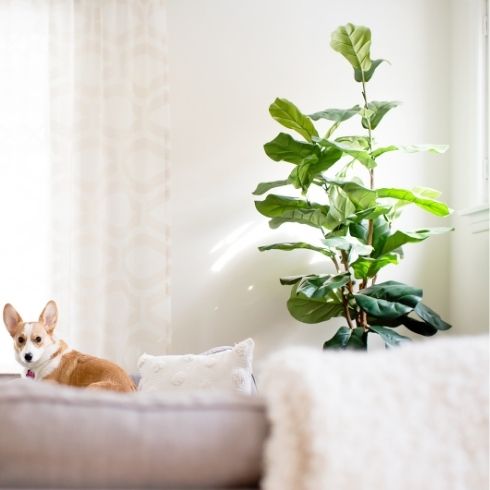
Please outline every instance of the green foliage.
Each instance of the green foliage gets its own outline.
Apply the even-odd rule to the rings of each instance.
[[[387,61],[382,59],[372,60],[372,64],[370,69],[366,71],[362,71],[359,69],[355,68],[354,71],[355,81],[357,82],[361,82],[363,81],[368,82],[371,78],[377,68],[382,62]]]
[[[371,34],[371,30],[363,26],[358,26],[348,23],[347,25],[339,27],[332,35],[330,44],[333,49],[338,52],[347,59],[355,70],[359,70],[365,72],[371,68],[372,62],[370,58]]]
[[[410,341],[411,340],[407,337],[399,334],[391,329],[384,327],[376,325],[372,325],[368,328],[374,332],[380,335],[380,336],[384,341],[386,346],[397,346],[406,341]]]
[[[360,291],[353,296],[360,308],[372,317],[382,320],[393,320],[409,313],[415,308],[422,298],[422,290],[408,286],[404,284],[393,281],[388,281]]]
[[[367,332],[365,332],[363,328],[358,327],[351,329],[345,326],[339,328],[334,337],[324,343],[323,349],[333,349],[337,350],[341,349],[362,350],[367,350]]]
[[[269,111],[272,117],[278,122],[287,128],[293,129],[303,136],[307,141],[311,141],[314,136],[318,136],[318,134],[310,119],[301,113],[295,105],[286,99],[277,98],[270,107]]]
[[[449,216],[451,211],[446,204],[438,200],[441,192],[425,187],[406,189],[374,186],[378,158],[394,159],[399,152],[412,153],[417,152],[444,153],[448,148],[443,145],[375,145],[373,133],[400,103],[396,101],[367,101],[367,85],[384,59],[371,60],[371,31],[366,27],[349,24],[338,28],[331,36],[331,47],[347,59],[354,71],[354,80],[361,84],[362,103],[346,108],[329,108],[306,115],[295,105],[285,98],[277,98],[269,108],[270,115],[284,127],[297,133],[303,140],[283,131],[263,146],[270,160],[293,165],[283,180],[259,183],[253,194],[266,197],[255,201],[257,211],[268,218],[270,227],[274,229],[285,223],[297,223],[314,228],[319,238],[312,243],[301,241],[276,243],[259,247],[260,251],[275,250],[289,252],[301,249],[312,251],[333,265],[333,274],[307,274],[282,278],[280,283],[292,288],[286,306],[294,318],[308,324],[320,323],[336,317],[343,317],[348,325],[340,327],[332,338],[324,343],[324,349],[367,349],[368,334],[379,335],[387,347],[397,346],[411,339],[393,330],[401,326],[418,335],[431,336],[450,327],[439,315],[422,302],[423,290],[395,281],[376,282],[384,268],[398,264],[403,257],[403,247],[408,244],[421,243],[430,237],[451,231],[450,227],[407,230],[398,229],[395,224],[406,207],[415,205],[419,210],[441,218]],[[362,134],[337,134],[344,122],[358,117]],[[287,186],[298,193],[297,197],[268,193],[273,189]],[[325,134],[314,123],[331,124]],[[315,200],[309,198],[315,188]]]
[[[349,109],[328,109],[309,115],[310,118],[315,121],[322,119],[333,121],[339,123],[345,121],[358,114],[361,109],[360,105],[356,105]]]
[[[395,107],[397,107],[400,103],[396,101],[372,101],[367,104],[367,108],[369,112],[368,117],[362,117],[362,126],[367,129],[370,128],[372,131],[376,128],[388,111]]]

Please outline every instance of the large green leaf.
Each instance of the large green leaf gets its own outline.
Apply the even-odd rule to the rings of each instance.
[[[344,153],[352,157],[357,160],[364,165],[367,169],[372,169],[376,167],[376,161],[372,158],[368,150],[359,149],[359,146],[356,144],[348,141],[334,140],[327,140],[328,143],[335,146]],[[323,144],[323,142],[319,140],[319,144]]]
[[[359,257],[352,265],[356,279],[362,279],[371,278],[377,275],[379,271],[384,267],[391,264],[397,264],[399,259],[398,254],[388,254],[377,258],[363,257]]]
[[[383,340],[387,346],[397,346],[403,343],[412,340],[409,338],[401,335],[396,332],[392,329],[383,327],[384,326],[371,325],[370,329],[380,335]]]
[[[366,221],[361,221],[359,222],[354,222],[349,224],[349,232],[352,236],[357,238],[365,243],[369,242],[368,241],[368,225]]]
[[[273,181],[269,182],[259,183],[253,193],[253,195],[262,195],[268,191],[274,188],[285,186],[290,184],[291,183],[287,180],[281,180],[277,181]]]
[[[434,327],[428,323],[423,321],[419,321],[407,316],[401,317],[401,323],[408,329],[413,332],[423,336],[431,336],[435,334],[438,330]]]
[[[373,114],[369,117],[369,121],[363,117],[361,121],[364,128],[369,128],[373,130],[377,127],[380,122],[387,112],[401,103],[397,101],[372,101],[368,103],[368,108]]]
[[[364,81],[367,82],[369,81],[377,68],[382,62],[386,62],[387,60],[382,59],[378,59],[376,60],[372,60],[371,68],[368,70],[363,72],[359,69],[354,69],[354,76],[356,81],[358,82],[362,82],[364,77]]]
[[[314,299],[302,296],[302,295],[297,296],[294,286],[292,292],[287,304],[288,310],[293,317],[299,321],[310,324],[319,323],[334,317],[342,316],[344,311],[342,300],[340,294],[332,292],[327,299]]]
[[[384,319],[379,319],[368,315],[368,324],[373,325],[378,325],[391,328],[397,327],[403,325],[408,329],[418,334],[425,336],[431,336],[435,334],[438,330],[429,324],[424,321],[420,321],[413,318],[407,315],[404,315],[398,318],[390,320]]]
[[[306,276],[297,284],[296,291],[296,295],[302,295],[305,297],[313,299],[327,299],[331,292],[339,289],[350,281],[350,273],[347,272],[335,275],[312,275]]]
[[[359,255],[368,255],[372,252],[372,247],[364,243],[357,238],[349,235],[342,235],[338,236],[330,236],[322,241],[323,244],[328,247],[346,251],[348,251],[354,248],[359,252]]]
[[[365,289],[361,290],[360,293],[375,298],[385,299],[391,301],[399,301],[404,304],[411,306],[413,308],[421,301],[423,294],[422,290],[419,288],[413,287],[397,281],[390,280],[377,284]]]
[[[439,154],[443,154],[447,151],[448,147],[447,145],[439,145],[427,144],[425,145],[391,145],[375,149],[372,153],[372,157],[375,158],[387,152],[398,151],[402,151],[406,153],[427,152]]]
[[[355,213],[356,209],[355,206],[346,193],[339,186],[331,186],[327,191],[330,206],[328,214],[328,228],[333,229],[346,221],[348,217]]]
[[[363,165],[369,170],[374,169],[377,165],[376,161],[371,157],[368,151],[358,150],[360,151],[345,149],[344,148],[343,152],[351,156],[358,161]]]
[[[396,281],[386,281],[386,282],[364,289],[354,296],[358,305],[370,315],[377,318],[391,320],[410,313],[421,300],[422,296],[422,289],[412,287]]]
[[[306,116],[291,102],[283,98],[276,98],[274,102],[270,105],[269,111],[272,117],[281,124],[286,127],[294,130],[304,137],[307,141],[311,141],[313,136],[318,136],[318,133],[310,119]]]
[[[305,193],[313,181],[316,174],[312,169],[318,162],[317,156],[312,155],[312,156],[307,158],[293,169],[288,177],[288,181],[297,188],[302,190]]]
[[[270,217],[282,217],[286,213],[298,211],[310,210],[313,206],[308,202],[306,200],[294,197],[284,196],[274,194],[270,194],[262,201],[255,201],[255,205],[258,211],[265,216]],[[322,210],[323,206],[314,204],[313,209],[318,209]],[[328,212],[328,207],[324,209]]]
[[[373,233],[372,244],[375,252],[371,255],[375,258],[379,258],[387,252],[383,252],[384,245],[390,233],[391,228],[389,223],[384,216],[380,216],[373,220]]]
[[[272,229],[276,229],[284,224],[289,223],[295,223],[307,225],[316,228],[320,229],[327,228],[327,224],[321,224],[325,222],[325,218],[320,211],[311,210],[311,211],[286,212],[283,217],[275,217],[269,220],[269,227]]]
[[[451,325],[446,322],[434,311],[426,305],[420,302],[417,305],[415,309],[415,313],[420,316],[423,320],[431,325],[438,330],[447,330],[451,328]]]
[[[365,72],[371,68],[372,62],[370,58],[371,33],[369,28],[362,26],[357,26],[349,23],[344,26],[340,26],[332,34],[330,46],[349,61],[353,68]]]
[[[365,187],[354,181],[326,179],[324,180],[327,184],[339,186],[347,194],[349,198],[354,204],[356,208],[356,211],[368,209],[375,206],[377,196],[376,192]]]
[[[262,201],[255,201],[256,209],[263,215],[272,219],[270,223],[270,227],[276,227],[286,222],[294,222],[304,224],[318,228],[326,227],[329,222],[327,218],[329,207],[318,204],[308,202],[302,199],[270,194]]]
[[[368,332],[364,331],[364,329],[360,327],[356,327],[351,331],[351,335],[347,344],[347,349],[360,350],[367,350],[367,340]]]
[[[351,108],[347,109],[328,109],[309,115],[310,118],[316,121],[317,120],[324,119],[340,123],[344,121],[349,119],[355,115],[359,113],[360,109],[361,109],[359,105],[356,105]]]
[[[365,220],[374,220],[389,213],[393,206],[387,205],[376,205],[371,207],[358,211],[357,210],[354,216],[350,218],[351,223],[355,223],[357,224],[361,223]]]
[[[437,216],[446,217],[452,212],[447,205],[439,201],[432,199],[418,196],[413,192],[405,189],[387,188],[376,189],[376,192],[379,198],[391,198],[409,202],[415,204],[421,208]]]
[[[329,147],[333,146],[346,155],[350,156],[361,163],[368,168],[373,168],[376,166],[376,162],[371,157],[368,150],[369,146],[369,139],[363,136],[343,136],[334,140],[322,138],[314,138],[314,141],[323,147]]]
[[[299,165],[304,159],[312,155],[316,155],[319,159],[320,155],[320,151],[319,147],[313,144],[297,141],[291,135],[284,133],[279,133],[274,139],[264,145],[265,152],[273,161],[284,161]]]
[[[447,227],[439,227],[441,228],[423,229],[410,232],[406,232],[398,230],[386,238],[382,249],[381,254],[385,254],[393,251],[407,243],[414,243],[423,241],[432,236],[449,232],[453,230],[453,228]]]
[[[370,141],[368,137],[364,136],[356,136],[341,136],[335,139],[335,143],[339,145],[343,148],[354,150],[369,150]],[[324,140],[320,140],[321,144],[324,144]]]
[[[384,244],[390,232],[390,226],[384,216],[387,210],[383,207],[375,208],[371,211],[371,217],[364,215],[364,219],[373,219],[373,235],[372,239],[373,253],[370,255],[374,258],[379,258],[382,254]],[[350,233],[354,236],[366,243],[369,241],[369,225],[367,221],[353,222],[349,226]],[[362,215],[362,213],[357,213],[358,215]]]
[[[328,169],[342,157],[342,152],[333,146],[330,148],[324,148],[322,151],[318,162],[310,164],[310,173],[314,173],[315,176]]]
[[[361,309],[374,316],[385,319],[393,319],[406,314],[413,310],[413,307],[410,307],[399,302],[395,302],[377,298],[373,298],[359,293],[354,295],[357,303]]]
[[[440,191],[430,188],[418,186],[412,189],[413,194],[421,198],[437,199],[441,195]],[[391,208],[390,212],[386,215],[390,221],[396,220],[400,215],[403,208],[411,204],[411,202],[407,201],[402,201],[398,200]]]
[[[332,338],[324,343],[323,348],[324,350],[329,349],[345,349],[350,338],[351,334],[351,329],[347,327],[343,326],[344,327],[340,327]]]
[[[354,329],[350,329],[344,326],[339,328],[334,336],[329,340],[324,343],[323,348],[325,350],[329,349],[336,350],[340,349],[367,350],[367,333],[362,328],[358,327]]]
[[[376,148],[376,149],[372,151],[371,155],[374,159],[380,156],[385,153],[389,152],[396,151],[400,148],[399,147],[394,145],[391,145],[383,147]]]
[[[277,250],[286,251],[290,251],[300,249],[305,249],[313,251],[318,252],[326,256],[331,257],[335,255],[330,249],[326,248],[319,247],[305,242],[284,242],[282,243],[277,243],[269,245],[258,247],[259,251]]]
[[[409,145],[399,146],[398,148],[403,151],[408,153],[425,152],[429,152],[438,154],[442,154],[446,152],[449,147],[446,145],[442,145],[427,144],[423,145]]]
[[[287,179],[297,188],[301,188],[305,193],[315,178],[328,169],[342,157],[342,152],[332,145],[329,146],[324,146],[321,150],[318,157],[314,156],[308,157],[296,167],[293,170]]]

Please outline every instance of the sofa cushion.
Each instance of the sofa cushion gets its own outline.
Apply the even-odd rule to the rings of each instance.
[[[230,488],[257,485],[261,472],[262,448],[267,431],[265,411],[260,399],[256,397],[205,393],[184,396],[137,393],[123,394],[79,389],[22,379],[0,385],[0,487],[89,488]]]
[[[252,364],[254,344],[253,339],[247,339],[237,344],[232,348],[218,348],[203,354],[169,355],[156,356],[143,354],[138,361],[138,367],[141,378],[138,389],[144,392],[193,392],[200,390],[217,392],[222,391],[249,394],[253,393],[255,389],[252,373]]]

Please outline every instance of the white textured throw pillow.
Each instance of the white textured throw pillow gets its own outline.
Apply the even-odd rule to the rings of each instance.
[[[253,339],[247,339],[235,345],[232,349],[206,354],[198,354],[153,356],[145,353],[138,359],[138,367],[141,378],[139,390],[145,392],[177,392],[181,393],[199,390],[204,391],[234,392],[250,394],[254,391],[252,372],[252,366],[254,343]]]

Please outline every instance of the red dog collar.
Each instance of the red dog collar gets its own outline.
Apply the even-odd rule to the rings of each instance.
[[[34,379],[35,378],[35,374],[32,370],[28,369],[26,373],[26,377],[29,377]]]

